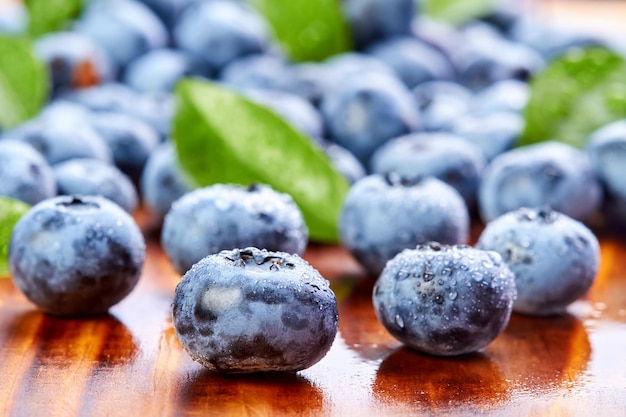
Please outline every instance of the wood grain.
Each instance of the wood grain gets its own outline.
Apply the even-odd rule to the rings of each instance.
[[[47,416],[365,416],[434,415],[461,416],[626,416],[626,239],[615,232],[600,232],[602,257],[601,270],[589,294],[572,305],[564,317],[534,318],[514,314],[505,332],[480,353],[454,358],[438,358],[410,351],[390,336],[376,319],[371,302],[372,280],[340,246],[310,245],[305,256],[331,282],[339,300],[339,332],[330,353],[316,365],[295,375],[226,376],[208,372],[189,358],[175,337],[170,318],[170,307],[178,277],[160,248],[152,219],[140,212],[137,218],[148,238],[147,259],[138,288],[105,317],[85,320],[55,318],[42,314],[17,291],[10,279],[0,279],[0,416]],[[625,1],[573,2],[552,0],[542,2],[539,11],[544,17],[578,28],[600,21],[622,30],[626,14]],[[474,225],[474,237],[482,226]]]
[[[148,255],[140,284],[127,299],[115,306],[107,316],[94,319],[62,319],[41,314],[15,288],[10,279],[0,279],[0,414],[8,416],[229,416],[324,415],[332,416],[395,415],[430,415],[625,416],[626,410],[626,241],[613,234],[600,231],[603,260],[597,280],[587,296],[573,304],[566,315],[552,318],[534,318],[514,314],[506,330],[482,352],[455,358],[438,358],[411,351],[392,338],[376,319],[371,302],[372,281],[347,252],[337,245],[310,245],[305,257],[330,280],[339,300],[339,333],[329,354],[318,364],[297,374],[230,376],[211,373],[192,361],[175,338],[170,317],[170,306],[178,277],[164,255],[153,230],[147,225]],[[474,237],[482,226],[475,225]]]

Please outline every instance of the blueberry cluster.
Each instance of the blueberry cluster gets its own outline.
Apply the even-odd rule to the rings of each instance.
[[[611,217],[626,224],[626,189],[623,178],[626,155],[626,119],[594,132],[585,151],[553,141],[512,150],[524,127],[523,113],[529,98],[528,80],[561,53],[575,47],[604,44],[599,40],[539,26],[507,8],[459,27],[451,27],[421,15],[414,0],[341,0],[341,6],[355,41],[355,50],[318,62],[296,63],[289,60],[275,41],[267,22],[246,2],[230,0],[92,0],[69,30],[45,35],[35,42],[36,55],[49,67],[52,99],[37,117],[0,135],[0,194],[37,205],[16,227],[10,246],[11,274],[22,291],[45,312],[63,315],[99,314],[123,298],[138,281],[144,254],[143,240],[129,214],[141,203],[162,222],[161,244],[177,272],[183,275],[172,308],[176,334],[192,357],[211,369],[230,372],[297,371],[318,362],[330,348],[337,329],[336,297],[320,274],[301,259],[309,234],[294,200],[264,185],[238,186],[223,183],[197,190],[181,169],[169,134],[174,110],[173,88],[183,76],[210,79],[272,110],[310,138],[352,185],[340,215],[341,242],[376,281],[373,297],[377,315],[391,334],[415,349],[438,355],[456,355],[482,349],[504,329],[512,311],[536,315],[557,314],[590,289],[600,261],[597,239],[583,223],[605,208]],[[471,218],[488,223],[476,248],[467,247]],[[20,32],[19,9],[13,22],[0,17],[0,32]]]

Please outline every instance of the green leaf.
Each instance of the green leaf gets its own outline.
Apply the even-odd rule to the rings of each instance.
[[[352,50],[353,43],[347,22],[344,18],[341,7],[341,2],[337,0],[251,0],[251,4],[255,6],[265,17],[272,27],[276,37],[286,52],[295,61],[319,61],[336,54]]]
[[[235,183],[247,185],[254,183],[268,184],[277,190],[291,195],[301,209],[312,240],[325,241],[338,241],[338,220],[344,198],[349,186],[343,175],[336,171],[325,153],[313,145],[310,139],[292,127],[280,117],[268,109],[252,102],[235,93],[210,82],[188,79],[179,83],[177,90],[177,107],[173,130],[173,134],[182,169],[201,187],[217,183]]]
[[[27,39],[12,37],[0,36],[0,129],[14,126],[34,116],[45,102],[48,94],[48,79],[47,68],[35,56],[31,43]]]
[[[14,226],[24,213],[25,214],[30,208],[29,204],[10,198],[0,196],[0,277],[6,276],[9,272],[8,265],[8,248],[11,235]]]
[[[434,19],[444,21],[454,25],[457,25],[473,19],[483,17],[493,10],[500,0],[423,0],[421,6],[424,13],[428,16]]]
[[[46,33],[65,29],[69,22],[73,19],[77,17],[81,9],[82,0],[27,0],[26,3],[29,13],[29,33],[33,36],[37,37]]]
[[[578,147],[583,147],[591,133],[598,128],[613,121],[626,118],[626,60],[612,51],[602,48],[576,49],[559,58],[543,71],[534,77],[531,83],[531,96],[525,112],[526,126],[518,145],[526,145],[548,140],[556,140]]]

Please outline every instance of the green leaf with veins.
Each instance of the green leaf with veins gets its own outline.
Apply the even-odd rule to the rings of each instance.
[[[626,118],[626,59],[606,48],[597,48],[576,49],[552,62],[545,70],[535,76],[531,82],[531,96],[525,112],[526,127],[517,145],[526,145],[548,140],[555,140],[567,143],[576,147],[583,147],[592,132],[602,126],[613,121]]]
[[[11,235],[14,226],[21,217],[24,214],[30,209],[29,205],[21,201],[6,197],[0,196],[0,277],[7,276],[9,271],[8,264],[8,249]]]
[[[312,240],[325,241],[338,241],[338,219],[349,184],[342,174],[335,169],[326,154],[313,144],[311,140],[270,110],[216,84],[205,81],[187,79],[179,82],[176,93],[177,106],[173,129],[173,137],[175,141],[181,167],[193,180],[196,186],[206,186],[217,183],[235,183],[247,185],[254,183],[265,183],[279,191],[290,194],[302,212]]]
[[[278,41],[291,59],[298,61],[318,61],[339,53],[346,52],[352,49],[353,43],[348,25],[343,15],[340,1],[336,0],[251,0],[251,4],[257,8],[270,24]]]
[[[10,128],[36,115],[39,110],[46,100],[48,95],[48,78],[47,67],[36,58],[30,41],[24,38],[0,36],[0,129]]]

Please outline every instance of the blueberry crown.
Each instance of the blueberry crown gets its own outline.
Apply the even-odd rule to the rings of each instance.
[[[265,250],[260,250],[256,248],[246,248],[244,249],[237,249],[223,253],[224,259],[225,259],[233,263],[237,263],[242,267],[248,264],[254,263],[256,265],[271,264],[269,269],[278,269],[281,267],[285,267],[291,269],[295,268],[295,264],[280,254],[275,252],[269,252]]]
[[[518,210],[518,219],[521,221],[535,222],[548,223],[552,223],[557,220],[558,216],[558,212],[554,210],[548,206],[542,206],[542,207],[530,209],[531,208],[522,208]]]

